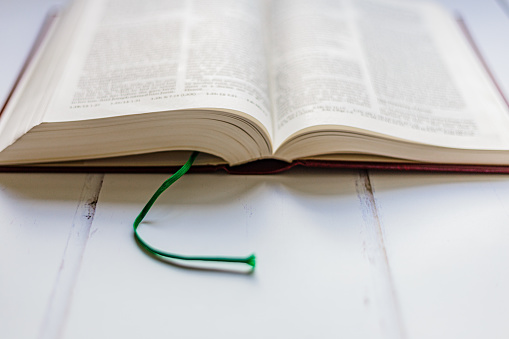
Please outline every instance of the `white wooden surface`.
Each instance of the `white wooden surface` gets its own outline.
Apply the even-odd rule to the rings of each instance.
[[[139,250],[132,236],[132,221],[165,175],[112,175],[0,174],[0,338],[361,338],[508,338],[509,330],[509,176],[490,175],[308,171],[302,170],[271,176],[187,175],[159,200],[140,231],[155,245],[183,252],[241,255],[257,252],[258,264],[255,274],[245,274],[241,268],[227,267],[228,272],[215,270],[203,271],[188,269],[154,260]],[[502,11],[501,1],[442,0],[447,7],[462,14],[504,90],[509,94],[509,16]],[[4,98],[49,6],[57,1],[0,1],[1,93]]]

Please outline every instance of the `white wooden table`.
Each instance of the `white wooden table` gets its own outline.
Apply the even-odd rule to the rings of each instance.
[[[0,338],[411,338],[509,338],[509,176],[341,171],[314,171],[298,170],[275,176],[235,176],[212,174],[186,176],[158,201],[140,232],[156,246],[182,252],[226,254],[257,254],[258,264],[255,274],[184,269],[155,260],[140,251],[133,238],[131,222],[166,175],[77,174],[0,174]],[[501,0],[443,0],[444,5],[462,14],[505,92],[509,94],[509,12],[504,14]],[[52,0],[0,1],[0,87],[4,99]]]

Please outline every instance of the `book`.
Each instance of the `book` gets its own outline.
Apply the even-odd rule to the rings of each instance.
[[[330,167],[376,168],[488,172],[509,172],[509,113],[507,104],[458,23],[442,7],[430,2],[404,2],[396,0],[288,1],[220,0],[166,1],[76,0],[62,10],[52,23],[30,60],[0,116],[0,166],[5,170],[58,168],[64,171],[100,168],[105,171],[126,168],[162,168],[183,165],[190,151],[201,151],[196,164],[210,169],[229,168],[243,172],[245,168],[256,168],[255,172],[279,171],[296,165]]]

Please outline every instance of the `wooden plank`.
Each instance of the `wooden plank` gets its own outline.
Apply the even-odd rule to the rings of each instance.
[[[87,192],[85,175],[16,174],[0,174],[0,214],[2,218],[0,225],[0,271],[3,275],[0,279],[0,338],[37,338],[45,325],[44,320],[52,303],[52,293],[59,274],[76,264],[67,261],[63,267],[62,257],[69,239],[71,227],[80,217],[81,210],[77,208],[79,199]]]
[[[371,175],[377,212],[379,216],[391,272],[397,297],[410,338],[507,338],[509,334],[509,289],[509,252],[507,248],[509,241],[509,176],[481,175],[470,175],[392,174],[376,173]]]
[[[285,175],[263,176],[187,175],[160,198],[140,228],[142,235],[155,246],[181,253],[197,254],[242,255],[257,252],[258,265],[254,274],[195,270],[169,265],[153,259],[140,250],[133,239],[132,222],[150,196],[166,177],[157,175],[106,175],[95,217],[64,334],[70,338],[115,337],[129,338],[152,337],[198,338],[209,337],[234,338],[259,338],[304,337],[327,338],[345,337],[378,338],[390,333],[394,320],[385,315],[386,305],[381,304],[374,285],[381,280],[373,276],[372,263],[366,246],[371,243],[360,201],[362,194],[356,186],[361,178],[355,173],[343,173],[293,171]]]

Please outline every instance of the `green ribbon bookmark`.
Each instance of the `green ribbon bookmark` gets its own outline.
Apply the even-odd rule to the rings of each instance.
[[[160,195],[169,187],[187,172],[191,167],[199,153],[200,152],[193,152],[188,160],[181,168],[162,184],[149,200],[135,220],[133,224],[135,238],[146,250],[153,254],[163,257],[174,259],[192,261],[228,262],[233,263],[244,263],[250,266],[254,269],[256,262],[254,253],[247,257],[230,257],[186,256],[160,250],[153,247],[142,239],[138,232],[138,227],[152,206]]]

